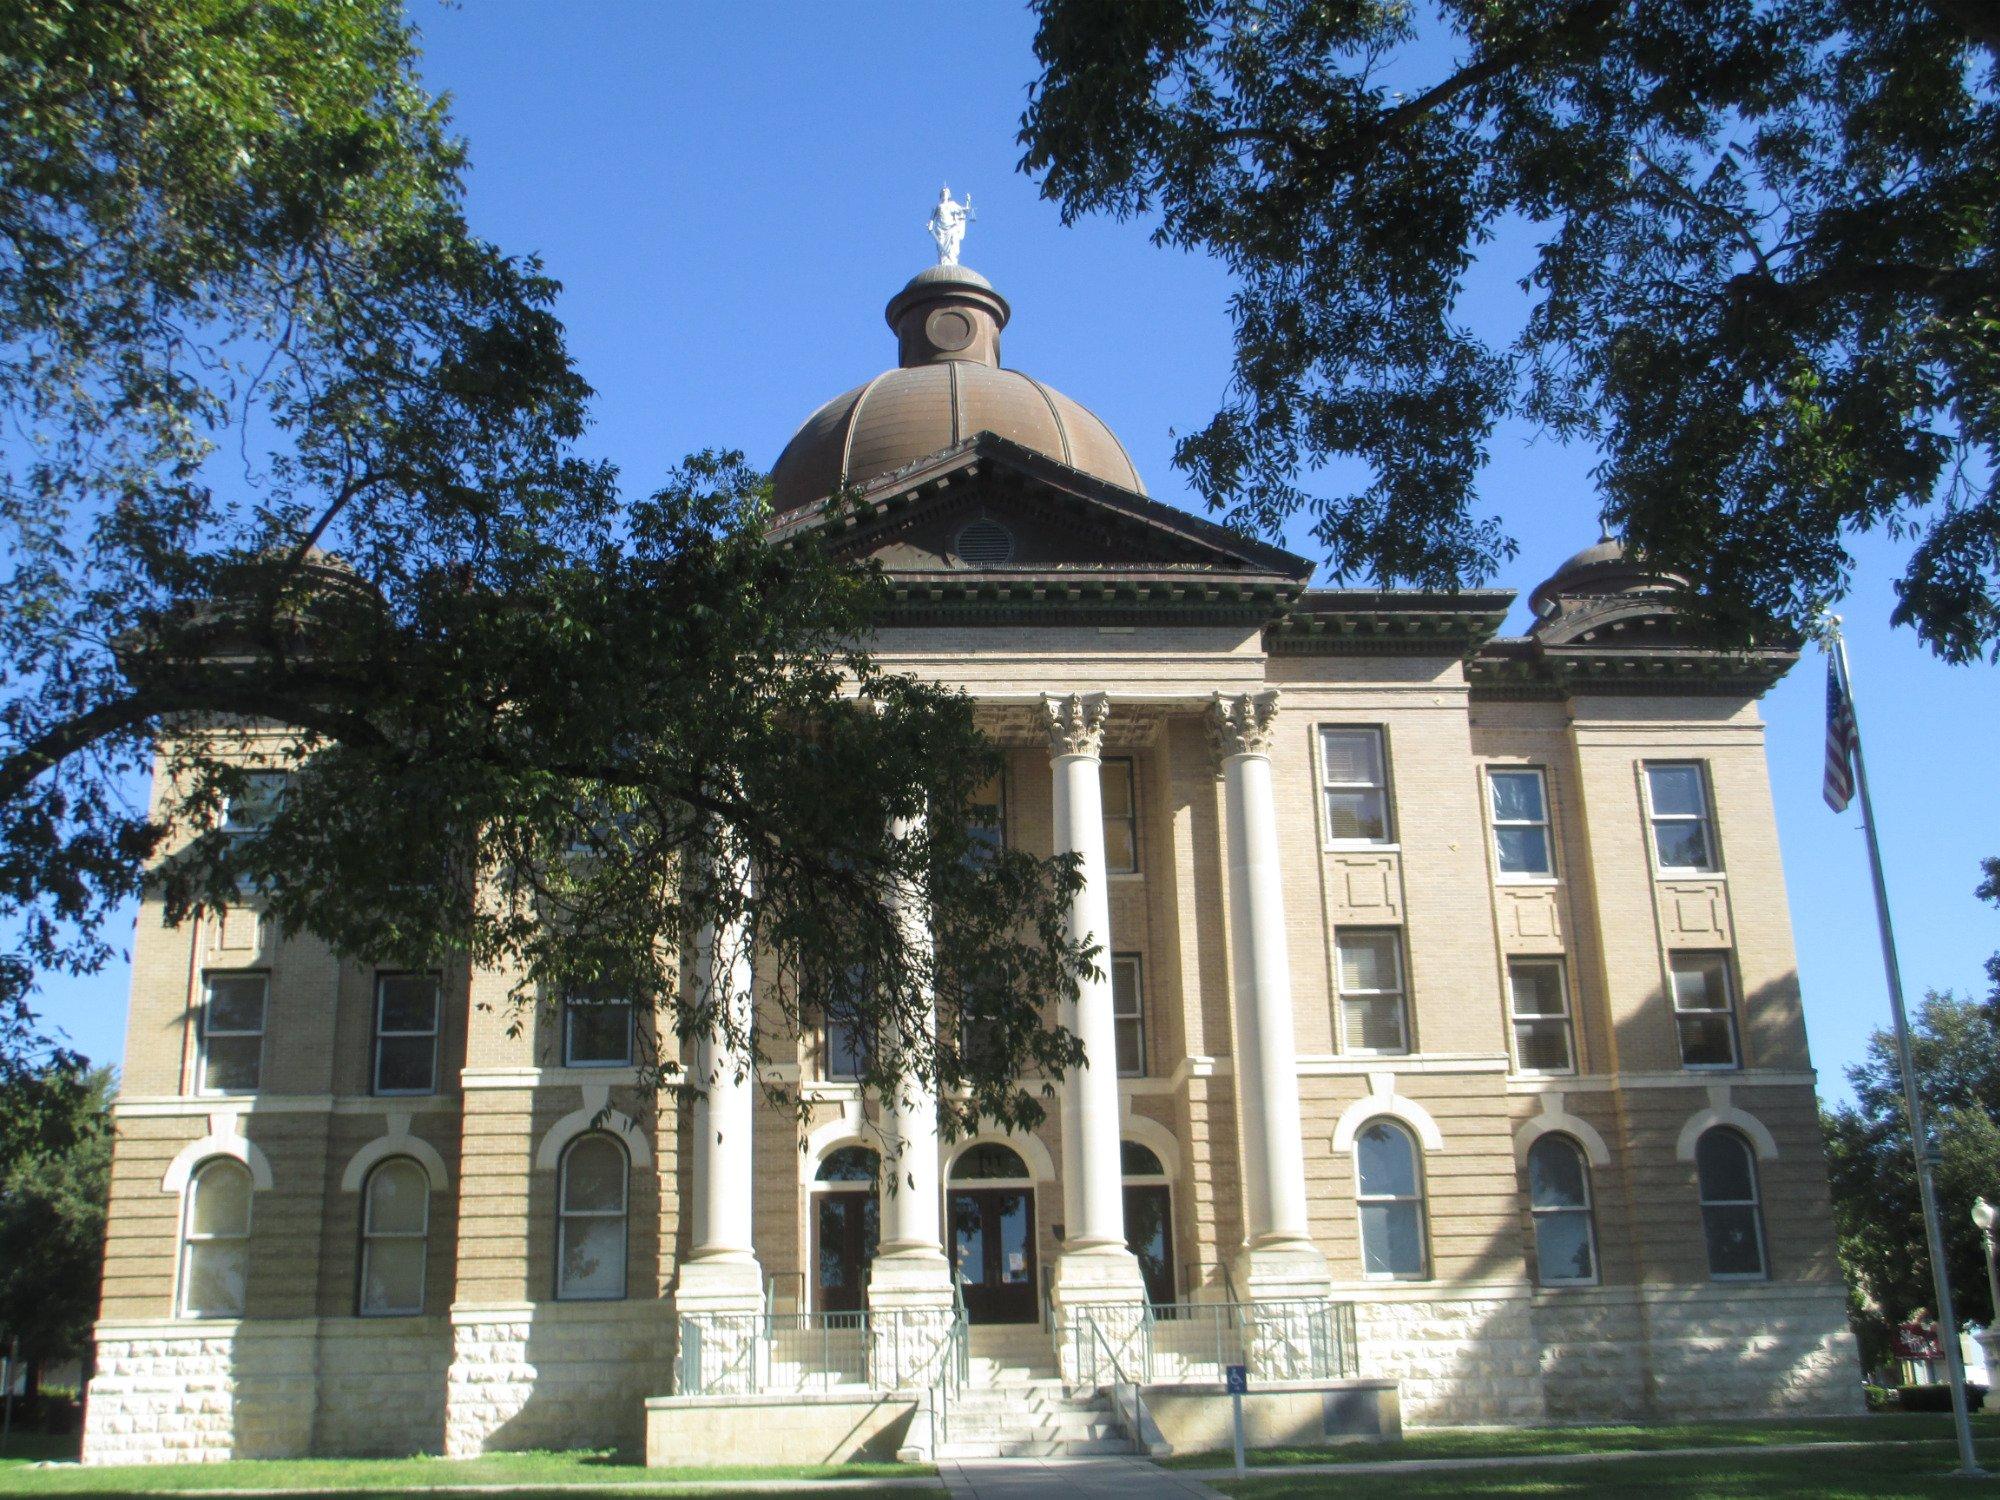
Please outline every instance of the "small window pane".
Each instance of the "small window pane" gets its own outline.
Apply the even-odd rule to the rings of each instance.
[[[285,772],[259,771],[247,774],[242,791],[226,799],[222,827],[230,834],[243,834],[261,830],[271,822],[281,804],[287,779]]]
[[[427,1224],[429,1181],[424,1169],[407,1159],[381,1163],[368,1178],[367,1229],[371,1234],[407,1234],[424,1232]]]
[[[1566,1021],[1529,1021],[1516,1023],[1515,1030],[1517,1065],[1523,1072],[1568,1072],[1572,1066]]]
[[[828,1018],[825,1027],[827,1054],[826,1068],[829,1078],[849,1079],[862,1077],[867,1071],[869,1060],[868,1034],[863,1024],[848,1017],[835,1015]]]
[[[1547,874],[1552,871],[1547,830],[1541,827],[1514,826],[1496,828],[1495,835],[1500,871],[1504,874]]]
[[[1735,1062],[1733,1027],[1728,1016],[1682,1016],[1676,1017],[1683,1065],[1691,1067],[1731,1067]]]
[[[1719,955],[1697,954],[1676,954],[1673,959],[1672,970],[1676,1008],[1683,1010],[1720,1010],[1729,1007],[1729,991],[1726,975],[1726,961]]]
[[[577,1142],[567,1153],[562,1207],[565,1212],[619,1212],[625,1207],[626,1161],[622,1149],[606,1137],[592,1136]]]
[[[1566,1014],[1566,1009],[1561,966],[1556,962],[1516,962],[1510,966],[1510,977],[1515,1015],[1522,1017],[1560,1017]]]
[[[1145,1073],[1144,1021],[1139,962],[1135,956],[1114,957],[1111,967],[1115,1042],[1117,1070],[1123,1076],[1139,1076]]]
[[[1566,1140],[1553,1136],[1545,1136],[1534,1145],[1529,1154],[1530,1198],[1535,1209],[1585,1207],[1588,1203],[1585,1165],[1580,1151]]]
[[[1138,869],[1136,792],[1133,760],[1113,757],[1101,762],[1100,777],[1106,869],[1110,873],[1136,873]]]
[[[417,1238],[370,1239],[364,1249],[361,1297],[361,1310],[364,1315],[414,1315],[422,1312],[426,1248],[426,1240]]]
[[[828,1156],[816,1173],[816,1180],[825,1183],[876,1183],[879,1172],[879,1155],[874,1151],[860,1145],[838,1148]]]
[[[974,795],[968,814],[969,833],[976,848],[995,854],[1006,846],[1005,774],[997,773],[986,781]]]
[[[438,987],[436,979],[428,975],[384,975],[378,980],[379,1028],[384,1033],[433,1033],[437,1027]]]
[[[1326,794],[1328,834],[1333,839],[1384,842],[1387,836],[1383,794],[1379,791],[1365,790],[1329,789]]]
[[[208,1029],[211,1035],[226,1033],[262,1033],[264,1026],[266,976],[256,975],[211,976],[208,981]]]
[[[1121,1170],[1123,1177],[1164,1175],[1164,1167],[1156,1154],[1142,1144],[1128,1140],[1121,1143]]]
[[[1704,1201],[1725,1201],[1748,1202],[1756,1197],[1754,1170],[1749,1149],[1739,1137],[1726,1130],[1711,1130],[1702,1136],[1697,1147],[1697,1172],[1701,1196]]]
[[[1534,771],[1496,771],[1491,773],[1491,782],[1494,816],[1497,821],[1522,822],[1538,824],[1546,822],[1541,774]]]
[[[1763,1266],[1756,1208],[1752,1205],[1710,1205],[1702,1209],[1710,1274],[1716,1276],[1754,1276],[1762,1274]]]
[[[1353,933],[1339,935],[1338,944],[1342,991],[1394,991],[1400,988],[1397,942],[1393,935],[1382,933]]]
[[[1351,1049],[1387,1052],[1402,1051],[1405,1047],[1402,1006],[1398,997],[1343,998],[1342,1006],[1347,1046]]]
[[[1648,767],[1653,810],[1656,816],[1680,815],[1701,817],[1705,812],[1700,773],[1694,765],[1663,765]]]
[[[607,990],[601,993],[587,990],[571,996],[565,1008],[566,1064],[573,1066],[620,1066],[632,1061],[632,1005],[626,996]]]
[[[231,1161],[214,1161],[205,1166],[195,1175],[189,1221],[190,1231],[198,1235],[239,1236],[247,1234],[250,1220],[252,1184],[248,1169]]]
[[[1594,1242],[1590,1218],[1586,1212],[1566,1211],[1535,1215],[1538,1280],[1545,1285],[1595,1281],[1596,1277]]]
[[[377,1093],[426,1094],[434,1091],[434,1039],[427,1037],[384,1037],[378,1043]]]
[[[1654,826],[1660,864],[1665,868],[1704,870],[1710,866],[1706,826],[1698,821],[1678,821],[1656,820]]]
[[[1321,734],[1323,770],[1328,785],[1359,784],[1378,786],[1382,784],[1379,734],[1373,730],[1350,730],[1322,729]]]
[[[1120,817],[1130,814],[1134,809],[1133,781],[1132,777],[1133,765],[1129,759],[1106,759],[1101,763],[1100,778],[1103,811],[1107,816]]]
[[[257,1091],[260,1081],[262,1041],[260,1036],[210,1038],[205,1049],[204,1086],[207,1091],[219,1093],[251,1093]]]
[[[199,1242],[189,1246],[184,1313],[194,1317],[241,1317],[246,1304],[248,1257],[245,1244],[238,1240]]]
[[[560,1295],[566,1299],[589,1300],[622,1298],[624,1294],[625,1276],[626,1225],[623,1217],[606,1218],[565,1218],[562,1223],[559,1251]]]
[[[1380,731],[1373,729],[1321,729],[1319,734],[1326,838],[1333,841],[1382,843],[1389,840],[1387,792]]]
[[[1370,1274],[1409,1277],[1421,1276],[1424,1269],[1420,1208],[1414,1201],[1361,1204],[1361,1219],[1365,1271]]]
[[[1021,1157],[1010,1148],[991,1142],[972,1146],[960,1155],[951,1168],[950,1181],[962,1181],[1000,1179],[1027,1179],[1030,1175]]]
[[[1357,1167],[1360,1190],[1364,1195],[1413,1196],[1418,1188],[1414,1147],[1406,1132],[1386,1124],[1377,1124],[1366,1128],[1356,1140]]]

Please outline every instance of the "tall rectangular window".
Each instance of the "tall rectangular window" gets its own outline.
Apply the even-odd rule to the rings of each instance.
[[[1146,1071],[1145,1033],[1140,958],[1135,954],[1113,956],[1111,970],[1117,1070],[1121,1076],[1143,1076]]]
[[[1339,728],[1322,726],[1319,731],[1320,754],[1326,841],[1338,844],[1368,843],[1381,844],[1392,841],[1383,734],[1379,728]]]
[[[226,798],[223,811],[222,830],[233,837],[244,837],[261,832],[271,821],[282,803],[287,777],[286,772],[268,770],[246,772],[243,790]]]
[[[1006,812],[1005,775],[1003,770],[994,773],[974,794],[968,816],[969,830],[975,848],[988,853],[997,853],[1006,847]]]
[[[1728,953],[1719,952],[1676,951],[1670,957],[1674,1010],[1683,1067],[1692,1068],[1731,1068],[1738,1065],[1737,1044]]]
[[[1657,867],[1663,872],[1710,873],[1720,868],[1703,767],[1699,762],[1649,763],[1646,767],[1647,800]]]
[[[266,1017],[268,977],[265,973],[233,972],[206,975],[205,996],[200,1022],[199,1092],[215,1094],[254,1093],[259,1089]]]
[[[870,1030],[860,1018],[843,1008],[828,1008],[824,1022],[826,1076],[833,1079],[856,1079],[864,1076],[868,1068],[872,1051]]]
[[[1567,1073],[1573,1071],[1573,1039],[1567,1003],[1564,965],[1560,958],[1510,960],[1508,967],[1511,1018],[1517,1071],[1525,1073]]]
[[[1108,757],[1101,762],[1100,779],[1106,867],[1108,874],[1137,873],[1139,869],[1138,827],[1134,760],[1128,757]]]
[[[427,1095],[435,1093],[440,1000],[438,976],[426,974],[379,974],[376,983],[374,1066],[374,1092],[378,1095]]]
[[[1350,1053],[1401,1053],[1409,1051],[1406,999],[1400,932],[1395,929],[1358,929],[1341,931],[1336,936],[1341,1042],[1343,1050]]]
[[[601,983],[579,987],[567,994],[564,1009],[564,1064],[572,1067],[625,1066],[633,1062],[633,1006],[628,993],[621,987]]]
[[[1553,877],[1554,867],[1544,774],[1537,768],[1491,769],[1488,774],[1490,803],[1498,870],[1501,878]]]

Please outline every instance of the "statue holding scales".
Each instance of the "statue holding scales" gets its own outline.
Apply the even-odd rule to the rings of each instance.
[[[963,203],[954,202],[947,183],[941,189],[938,203],[926,226],[938,249],[938,265],[958,265],[967,224],[973,217],[969,192]]]

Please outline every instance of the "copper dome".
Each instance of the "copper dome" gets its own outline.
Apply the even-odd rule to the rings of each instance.
[[[773,470],[774,506],[779,513],[822,499],[845,484],[864,485],[986,430],[1094,476],[1143,495],[1145,489],[1126,451],[1105,423],[1081,404],[1018,371],[999,367],[999,335],[1011,313],[1007,303],[979,273],[955,266],[938,266],[921,273],[890,301],[885,314],[899,341],[900,365],[832,399],[808,417],[780,455]]]

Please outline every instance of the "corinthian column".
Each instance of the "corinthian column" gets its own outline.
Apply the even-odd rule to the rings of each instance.
[[[1043,699],[1052,748],[1054,852],[1078,855],[1082,882],[1069,910],[1068,937],[1096,949],[1097,977],[1080,980],[1078,997],[1064,1019],[1083,1044],[1086,1061],[1065,1080],[1062,1130],[1067,1226],[1051,1296],[1059,1307],[1087,1303],[1138,1303],[1145,1293],[1137,1262],[1126,1243],[1123,1208],[1114,1012],[1110,974],[1111,941],[1101,799],[1101,749],[1110,706],[1106,694],[1096,693]]]
[[[1246,1233],[1239,1261],[1241,1293],[1251,1301],[1325,1295],[1330,1285],[1324,1256],[1310,1240],[1278,827],[1269,752],[1279,694],[1271,692],[1214,698],[1209,722],[1224,784],[1235,1075]]]
[[[753,1018],[753,978],[748,927],[741,919],[725,924],[706,923],[698,932],[693,954],[698,984],[705,985],[718,1015],[714,1029],[696,1040],[690,1065],[692,1081],[706,1091],[693,1102],[691,1128],[695,1161],[692,1246],[681,1266],[676,1288],[676,1309],[681,1313],[759,1312],[763,1305],[762,1273],[753,1248],[753,1139],[756,1083],[746,1050]],[[747,888],[748,868],[738,864],[734,877]]]

